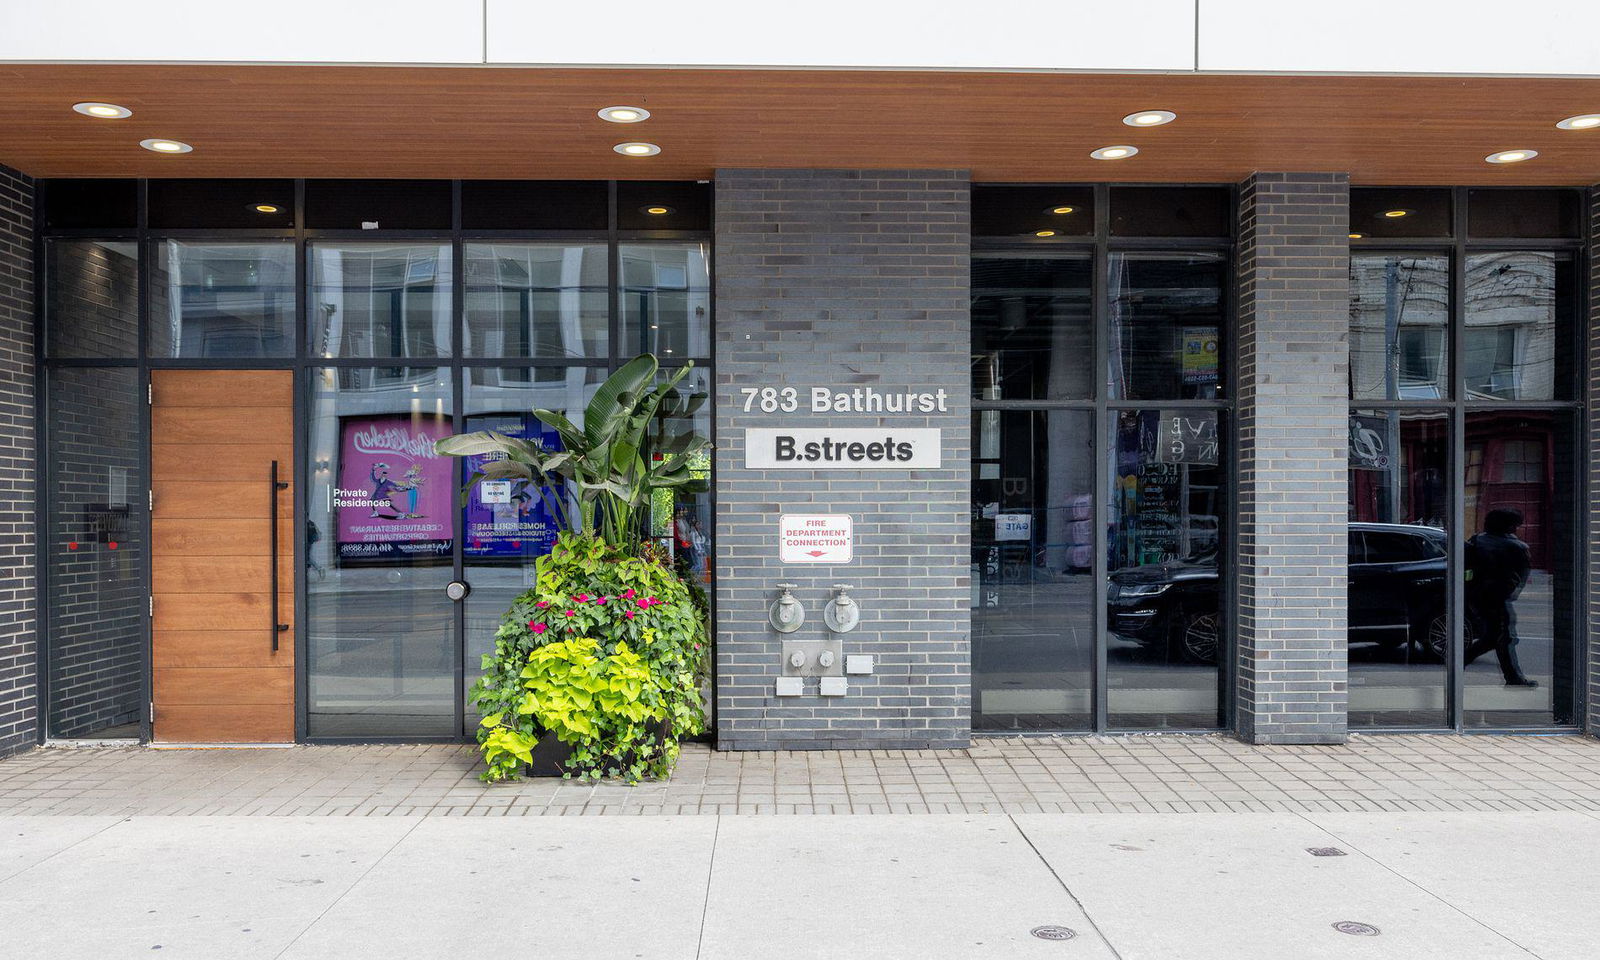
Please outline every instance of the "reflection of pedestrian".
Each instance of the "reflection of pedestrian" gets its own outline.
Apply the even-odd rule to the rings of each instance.
[[[1517,644],[1515,602],[1527,581],[1531,568],[1529,546],[1515,535],[1523,520],[1522,513],[1513,509],[1493,509],[1485,516],[1484,530],[1467,541],[1465,558],[1468,575],[1466,590],[1468,604],[1476,613],[1478,637],[1466,650],[1465,663],[1469,664],[1491,649],[1495,651],[1506,685],[1534,687],[1538,684],[1522,674],[1515,648]]]

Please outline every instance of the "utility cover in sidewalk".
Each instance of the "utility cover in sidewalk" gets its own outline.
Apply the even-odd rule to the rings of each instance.
[[[1058,925],[1047,925],[1034,928],[1030,931],[1031,935],[1041,940],[1060,941],[1070,940],[1076,938],[1076,932],[1069,928]]]
[[[1380,934],[1379,929],[1369,924],[1355,921],[1340,921],[1331,924],[1335,930],[1342,933],[1355,936],[1376,936]]]
[[[1332,857],[1347,856],[1346,852],[1339,848],[1335,847],[1315,847],[1306,849],[1313,857]]]

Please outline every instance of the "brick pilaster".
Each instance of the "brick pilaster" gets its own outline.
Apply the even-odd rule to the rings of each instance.
[[[38,740],[40,718],[36,664],[38,603],[36,594],[34,501],[36,492],[34,422],[35,386],[33,239],[34,231],[34,193],[32,180],[16,171],[0,166],[0,757],[27,748]]]
[[[1239,736],[1254,743],[1331,743],[1345,740],[1347,711],[1346,554],[1348,435],[1348,177],[1342,174],[1256,173],[1243,185],[1240,208],[1238,338],[1239,504],[1237,635]]]
[[[966,173],[955,171],[725,170],[716,181],[716,529],[719,746],[725,749],[906,748],[966,745],[970,730],[969,188]],[[942,430],[942,468],[935,470],[750,470],[745,467],[745,429],[775,427],[936,427]],[[823,638],[822,610],[835,580],[853,583],[864,614],[860,628],[844,636],[844,652],[873,654],[875,674],[851,677],[848,696],[821,699],[814,679],[800,698],[775,698],[774,679],[782,673],[782,640],[767,624],[767,608],[782,580],[795,581],[808,612],[803,637]],[[934,414],[745,413],[741,387],[787,387],[847,390],[870,385],[886,392],[947,390],[948,409]],[[839,513],[855,518],[855,561],[846,567],[781,565],[776,537],[781,513]]]

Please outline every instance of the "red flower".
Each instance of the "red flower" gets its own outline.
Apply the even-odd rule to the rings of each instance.
[[[564,611],[564,616],[569,617],[569,618],[575,616],[575,611],[569,610]]]
[[[534,634],[537,635],[544,633],[548,629],[546,624],[530,622],[529,626]]]
[[[549,607],[549,601],[545,601],[541,600],[535,604],[536,607],[542,609]]]
[[[576,602],[585,602],[590,599],[589,595],[585,594],[580,594],[575,597]]]
[[[624,616],[629,619],[632,619],[635,615],[635,611],[624,611]]]
[[[636,594],[635,590],[630,588],[621,594],[621,599],[632,599]]]

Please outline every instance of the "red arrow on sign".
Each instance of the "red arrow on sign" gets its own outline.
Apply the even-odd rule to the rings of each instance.
[[[807,555],[815,557],[819,557],[825,555],[825,551],[818,550],[807,551]]]

